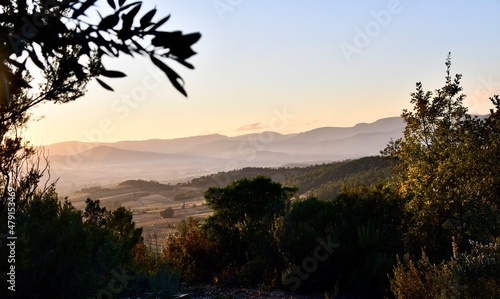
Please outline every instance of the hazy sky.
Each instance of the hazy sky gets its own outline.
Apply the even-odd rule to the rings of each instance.
[[[202,33],[202,39],[193,47],[197,54],[189,60],[197,69],[189,70],[172,61],[170,65],[186,80],[187,99],[177,92],[146,57],[105,59],[107,68],[124,71],[129,77],[106,80],[116,91],[106,91],[94,82],[89,85],[87,95],[75,102],[61,105],[45,104],[34,110],[34,118],[45,117],[30,124],[25,136],[37,145],[73,140],[90,142],[171,138],[218,133],[230,136],[272,130],[282,133],[300,132],[323,126],[350,126],[360,122],[371,122],[380,118],[400,115],[402,109],[409,108],[410,93],[414,91],[416,82],[421,80],[426,90],[435,90],[444,84],[446,54],[452,51],[453,73],[462,73],[464,91],[468,96],[466,103],[472,113],[487,113],[491,107],[488,97],[500,91],[500,1],[427,1],[393,0],[373,1],[195,0],[146,0],[141,11],[145,12],[156,6],[158,10],[157,18],[169,14],[173,15],[162,29]],[[107,6],[106,1],[100,0],[100,5]]]

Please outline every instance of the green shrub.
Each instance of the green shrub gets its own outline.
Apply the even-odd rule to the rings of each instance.
[[[123,293],[135,293],[139,297],[144,290],[154,291],[157,296],[168,299],[177,287],[179,280],[175,273],[158,263],[162,259],[146,254],[141,237],[142,229],[136,229],[132,217],[132,212],[124,208],[119,208],[114,211],[109,211],[99,205],[99,201],[87,200],[87,206],[83,212],[74,208],[69,201],[60,201],[54,189],[50,189],[46,194],[34,194],[28,201],[24,209],[16,214],[16,298],[71,298],[116,297]],[[8,249],[4,245],[0,248],[1,266],[6,268]],[[5,271],[2,277],[2,289],[7,290],[6,284]]]
[[[415,262],[407,255],[402,259],[398,259],[397,265],[394,268],[394,276],[390,278],[391,290],[397,299],[413,298],[500,298],[500,240],[497,239],[497,243],[485,245],[475,242],[471,242],[472,248],[471,252],[459,253],[455,252],[455,256],[451,260],[436,264],[430,263],[425,253],[422,253],[422,258]]]

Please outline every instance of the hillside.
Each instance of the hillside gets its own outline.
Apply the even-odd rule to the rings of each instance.
[[[340,191],[343,186],[368,185],[385,180],[389,177],[391,170],[391,161],[377,156],[372,156],[363,158],[330,163],[326,163],[304,167],[283,167],[275,168],[253,167],[248,167],[236,170],[209,175],[194,179],[189,182],[180,185],[205,189],[212,186],[224,187],[233,181],[245,177],[253,177],[257,175],[263,175],[271,177],[273,180],[288,185],[299,187],[298,195],[303,196],[310,195],[325,199],[334,197]]]
[[[217,134],[163,140],[159,139],[136,141],[124,141],[109,143],[64,142],[47,146],[53,177],[59,177],[58,190],[65,196],[79,189],[104,184],[108,187],[129,179],[141,179],[172,183],[184,182],[197,177],[237,169],[260,167],[280,168],[291,164],[304,166],[377,155],[385,147],[389,140],[401,137],[405,122],[399,117],[391,117],[378,120],[372,123],[361,123],[351,127],[323,127],[305,132],[290,134],[283,134],[267,131],[230,137]]]
[[[138,226],[144,228],[144,234],[148,242],[155,234],[163,243],[165,235],[173,230],[174,224],[187,217],[196,217],[203,218],[210,215],[211,211],[205,204],[203,194],[207,188],[215,186],[223,187],[237,179],[245,177],[252,178],[259,174],[271,177],[275,181],[299,187],[298,196],[315,196],[321,199],[331,199],[341,190],[342,186],[353,186],[363,184],[372,184],[387,179],[391,170],[391,165],[389,160],[373,156],[339,162],[327,163],[304,167],[282,167],[276,168],[248,167],[236,170],[208,175],[193,179],[189,182],[174,184],[164,184],[151,180],[127,180],[112,186],[107,187],[97,184],[91,187],[83,188],[68,198],[77,208],[84,209],[86,198],[99,199],[102,205],[111,209],[123,206],[132,210],[134,214],[134,220]],[[174,217],[167,219],[161,217],[159,212],[167,208],[172,208],[175,213]]]

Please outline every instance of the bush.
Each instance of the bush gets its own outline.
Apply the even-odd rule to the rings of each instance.
[[[224,188],[216,187],[209,188],[205,193],[207,205],[214,210],[213,214],[207,218],[203,225],[203,229],[209,240],[215,243],[220,267],[224,269],[223,273],[217,273],[216,277],[222,281],[226,277],[232,280],[236,279],[237,283],[247,285],[265,284],[272,287],[275,281],[279,281],[281,269],[283,268],[283,259],[280,254],[276,236],[278,232],[276,224],[278,220],[282,218],[289,209],[290,199],[296,192],[297,188],[285,186],[277,182],[273,182],[269,177],[259,175],[251,179],[245,178],[237,180]]]
[[[455,252],[455,256],[451,260],[443,262],[438,265],[430,263],[424,251],[421,259],[415,262],[407,255],[402,260],[398,258],[398,262],[394,269],[394,277],[390,278],[391,290],[397,299],[415,298],[500,298],[500,239],[497,239],[497,243],[485,245],[475,242],[471,242],[472,248],[471,252],[459,253]]]
[[[264,287],[282,287],[296,291],[334,291],[337,284],[339,294],[343,296],[363,296],[380,297],[387,294],[389,287],[388,275],[396,261],[396,254],[402,250],[401,239],[402,208],[404,202],[383,185],[345,189],[336,199],[327,201],[314,198],[288,200],[296,189],[282,186],[265,177],[238,180],[223,188],[209,188],[206,193],[207,203],[215,212],[202,222],[193,218],[181,222],[178,234],[169,237],[163,252],[166,261],[175,269],[181,272],[183,279],[189,282],[201,282],[246,285]]]
[[[457,294],[453,292],[457,290],[457,286],[452,286],[453,279],[452,271],[448,265],[444,264],[441,265],[431,264],[424,251],[421,259],[416,262],[413,261],[407,253],[402,260],[398,257],[398,261],[394,269],[394,277],[390,279],[390,288],[396,298],[400,299],[423,298],[457,298]]]
[[[340,245],[330,255],[327,259],[318,264],[317,269],[308,274],[308,278],[300,280],[300,291],[332,291],[332,287],[337,283],[340,295],[372,296],[381,296],[388,292],[389,284],[387,275],[391,270],[396,261],[396,255],[402,248],[401,239],[402,207],[403,201],[396,196],[383,183],[371,187],[365,186],[345,189],[333,200],[320,200],[313,198],[296,200],[292,203],[290,212],[285,219],[285,228],[281,235],[281,248],[287,267],[284,271],[284,285],[289,288],[296,288],[291,282],[290,275],[294,272],[293,267],[300,266],[311,254],[319,244],[317,238],[329,238]]]
[[[160,255],[152,251],[145,244],[141,243],[133,248],[134,262],[134,278],[125,294],[132,298],[143,298],[145,294],[150,295],[146,298],[173,298],[175,294],[178,290],[180,285],[180,276],[179,272],[172,269]]]
[[[120,208],[112,212],[100,207],[99,201],[87,200],[87,206],[84,212],[77,210],[67,200],[63,202],[59,201],[57,193],[52,189],[44,194],[36,194],[28,200],[24,211],[19,211],[16,218],[17,222],[16,232],[18,237],[16,249],[16,295],[20,298],[83,298],[94,295],[101,290],[107,290],[109,282],[117,275],[127,273],[131,268],[132,257],[131,250],[141,239],[141,229],[136,229],[132,219],[132,213],[124,208]],[[4,257],[6,248],[1,249],[2,262],[7,261]],[[124,281],[122,287],[114,289],[123,291],[128,281]]]
[[[173,209],[170,207],[169,207],[164,210],[160,212],[160,216],[163,218],[171,218],[173,217],[175,213]]]
[[[176,270],[180,271],[183,279],[189,282],[212,282],[213,274],[217,272],[216,264],[217,258],[215,252],[215,245],[209,241],[200,227],[201,223],[199,219],[189,218],[186,220],[182,220],[179,224],[179,230],[178,234],[168,236],[163,252],[163,257],[167,264]]]

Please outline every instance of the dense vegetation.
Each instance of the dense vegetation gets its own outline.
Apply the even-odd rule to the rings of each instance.
[[[147,55],[167,76],[178,91],[185,94],[180,77],[159,59],[170,58],[192,69],[186,59],[194,54],[190,47],[201,35],[157,30],[169,17],[152,22],[156,10],[151,10],[134,23],[142,2],[107,1],[112,11],[97,24],[85,24],[80,18],[97,1],[35,1],[31,6],[25,1],[2,1],[0,38],[1,53],[0,150],[1,193],[0,232],[6,232],[0,239],[1,298],[14,294],[8,287],[15,288],[16,298],[72,298],[132,296],[136,297],[171,298],[181,282],[288,289],[297,292],[326,292],[332,296],[418,298],[498,298],[500,294],[500,145],[500,97],[493,96],[491,114],[483,119],[471,116],[463,105],[459,75],[451,77],[448,58],[445,87],[428,93],[419,82],[411,99],[414,109],[402,113],[406,126],[403,139],[391,141],[380,157],[299,168],[266,169],[268,177],[262,175],[263,169],[249,168],[193,180],[190,185],[206,188],[204,196],[213,214],[205,219],[187,219],[181,223],[176,234],[169,237],[160,254],[155,254],[143,244],[141,229],[135,227],[132,212],[122,207],[109,211],[98,200],[87,199],[85,210],[77,210],[66,200],[59,200],[54,184],[40,183],[45,171],[44,158],[22,140],[20,133],[29,119],[29,109],[40,102],[67,102],[82,96],[87,81],[99,77],[123,77],[123,73],[105,69],[100,60],[101,55],[117,56],[121,53]],[[25,63],[28,59],[44,72],[46,82],[42,82],[40,94],[31,93],[30,76]],[[133,180],[124,184],[149,190],[166,190],[173,187],[152,181]],[[44,16],[46,21],[35,30],[27,30],[23,18],[33,19],[35,14]],[[141,45],[144,37],[152,38],[151,45]],[[112,88],[98,80],[104,88]]]
[[[172,185],[159,183],[158,181],[150,180],[149,181],[143,180],[129,180],[122,182],[118,185],[123,186],[125,186],[134,187],[142,191],[155,191],[170,190],[174,187]]]
[[[389,177],[392,169],[390,160],[375,156],[330,163],[326,163],[304,167],[290,167],[268,168],[250,167],[226,172],[222,172],[193,179],[189,183],[178,184],[181,186],[188,186],[206,189],[215,185],[220,187],[224,187],[236,180],[244,178],[250,178],[259,175],[264,175],[269,177],[276,181],[284,184],[298,187],[297,196],[313,196],[323,199],[333,198],[339,193],[343,186],[352,187],[359,185],[370,185],[379,182],[386,181]]]
[[[209,188],[204,195],[208,203],[215,213],[204,221],[189,219],[182,224],[178,234],[169,238],[163,253],[168,264],[179,270],[185,281],[286,288],[296,291],[330,292],[335,295],[361,297],[432,298],[498,298],[500,291],[500,216],[499,212],[500,194],[500,97],[491,97],[494,108],[488,116],[482,119],[469,115],[463,104],[459,74],[452,78],[448,58],[445,86],[434,93],[424,91],[421,83],[417,83],[417,90],[412,96],[413,111],[404,110],[402,116],[407,124],[403,138],[390,142],[382,155],[395,163],[391,179],[367,186],[358,175],[356,181],[363,185],[340,188],[340,192],[328,199],[310,197],[291,200],[298,188],[288,187],[263,176],[238,179],[227,185]],[[323,176],[338,179],[338,172],[313,167],[306,170],[284,168],[271,170],[270,177],[281,175],[280,182],[294,182],[303,188],[315,188],[329,183],[315,181],[315,171]],[[342,171],[342,181],[364,163],[370,165],[367,159],[352,162],[352,169]],[[232,175],[255,174],[263,169],[244,169],[224,174],[226,179]],[[201,184],[224,179],[219,174],[192,181]]]
[[[43,179],[50,176],[49,165],[44,153],[23,140],[24,131],[31,115],[32,108],[41,103],[66,103],[82,97],[89,82],[94,78],[104,89],[113,90],[102,78],[117,78],[126,76],[121,71],[105,69],[102,57],[115,58],[121,55],[146,55],[166,76],[174,88],[186,96],[181,77],[164,62],[174,61],[188,68],[195,68],[186,60],[196,53],[190,47],[200,39],[200,33],[184,34],[180,31],[162,31],[160,27],[168,20],[170,16],[156,17],[156,8],[141,14],[142,1],[110,0],[106,1],[88,0],[40,1],[9,0],[0,2],[0,263],[0,298],[85,298],[93,296],[100,298],[113,298],[125,293],[135,297],[142,296],[146,291],[153,296],[170,297],[178,282],[177,276],[171,271],[167,271],[163,262],[149,252],[142,242],[142,230],[136,228],[130,211],[121,207],[111,212],[100,206],[98,200],[88,200],[84,211],[77,210],[67,201],[59,200],[54,183]],[[87,18],[93,14],[98,14],[100,18]],[[33,77],[40,79],[33,85]],[[107,10],[100,5],[107,3]]]

